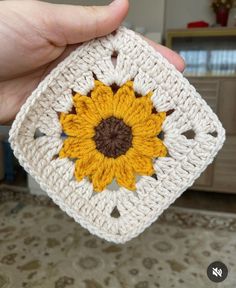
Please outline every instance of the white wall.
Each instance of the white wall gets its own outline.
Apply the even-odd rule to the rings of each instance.
[[[212,0],[130,0],[130,10],[126,21],[132,22],[136,26],[143,26],[147,28],[148,32],[153,32],[162,31],[165,29],[171,29],[186,28],[187,23],[195,21],[203,20],[212,24],[215,22],[215,17],[213,12],[210,6]],[[40,0],[55,3],[77,4],[80,5],[103,5],[107,4],[111,2],[111,0]],[[234,0],[234,1],[236,6],[236,0]]]
[[[210,0],[166,0],[166,4],[165,25],[165,29],[171,29],[186,28],[188,22],[203,20],[211,24],[213,24],[215,20],[214,14],[210,6],[211,2]]]
[[[165,5],[165,0],[130,0],[130,11],[127,20],[132,22],[137,26],[145,26],[148,32],[154,32],[158,31],[162,32],[164,27]]]
[[[167,29],[171,29],[186,28],[188,22],[203,20],[212,24],[215,22],[215,16],[210,6],[212,0],[130,0],[130,9],[129,14],[126,20],[127,21],[132,23],[136,26],[144,26],[148,32],[158,31],[162,32]],[[48,0],[46,1],[57,3],[67,3],[83,5],[104,5],[112,2],[108,0]]]

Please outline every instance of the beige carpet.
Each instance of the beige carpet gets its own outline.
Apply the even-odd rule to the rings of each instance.
[[[219,287],[236,288],[236,215],[214,213],[170,207],[159,220],[137,238],[124,245],[114,245],[93,236],[56,207],[46,198],[37,198],[20,194],[14,194],[3,192],[1,196],[0,211],[0,288],[40,288],[104,288],[153,288],[157,287],[166,288],[179,287],[204,288]],[[206,271],[209,264],[218,260],[224,262],[228,267],[230,273],[224,282],[217,284],[212,282],[207,278]]]

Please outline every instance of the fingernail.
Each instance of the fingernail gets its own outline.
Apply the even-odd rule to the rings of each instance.
[[[108,5],[113,6],[120,5],[118,4],[124,0],[114,0]]]

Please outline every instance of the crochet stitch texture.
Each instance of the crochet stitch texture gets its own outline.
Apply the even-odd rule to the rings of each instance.
[[[123,243],[138,235],[154,221],[178,197],[185,191],[211,162],[223,144],[226,134],[216,115],[186,79],[165,59],[134,32],[121,27],[113,34],[83,44],[60,64],[44,79],[22,107],[13,124],[10,133],[10,142],[16,156],[23,167],[31,174],[54,201],[73,218],[92,233],[114,243]],[[194,137],[186,136],[187,131],[194,131]],[[116,53],[116,64],[112,59]]]
[[[166,148],[161,140],[157,136],[161,131],[161,126],[165,118],[166,112],[157,113],[154,109],[151,99],[152,93],[137,98],[133,89],[133,81],[126,82],[117,92],[113,94],[112,88],[105,85],[99,81],[95,81],[95,86],[91,93],[91,98],[77,93],[73,98],[76,114],[62,114],[60,120],[63,131],[69,136],[64,142],[59,154],[61,158],[66,157],[78,159],[75,164],[75,178],[80,181],[87,176],[92,180],[94,191],[102,191],[115,177],[118,184],[130,190],[135,190],[135,174],[151,176],[155,172],[153,168],[152,158],[166,156],[167,152]]]

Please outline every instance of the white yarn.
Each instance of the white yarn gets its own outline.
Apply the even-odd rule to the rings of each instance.
[[[225,139],[225,132],[217,117],[206,103],[184,77],[164,58],[135,33],[121,26],[116,33],[86,43],[82,45],[61,63],[44,79],[22,107],[13,124],[10,133],[10,142],[16,156],[21,164],[36,180],[60,208],[66,212],[90,232],[115,243],[123,243],[138,235],[154,221],[158,218],[161,213],[185,191],[212,161],[214,157],[222,146]],[[115,191],[106,189],[100,193],[94,193],[92,184],[88,180],[76,181],[73,177],[74,163],[67,159],[53,158],[59,152],[63,144],[61,136],[62,131],[57,112],[69,112],[73,104],[71,90],[78,92],[85,95],[94,87],[94,75],[101,81],[108,85],[115,83],[120,86],[128,80],[134,79],[134,90],[143,95],[153,90],[152,102],[157,111],[166,111],[174,109],[173,113],[167,117],[163,125],[164,141],[169,153],[168,157],[158,158],[154,163],[157,179],[147,176],[140,177],[136,192],[129,191],[122,187]],[[187,139],[182,133],[191,129],[195,131],[195,139]],[[118,53],[116,66],[112,65],[111,57],[114,51]],[[120,214],[119,218],[112,217],[111,212],[116,206]],[[46,135],[35,139],[34,135],[37,128]],[[213,131],[217,133],[216,137],[212,136]]]

